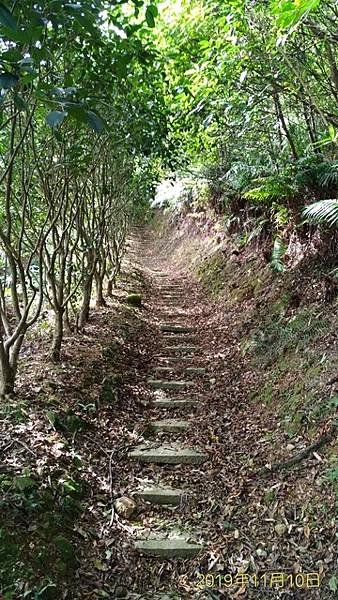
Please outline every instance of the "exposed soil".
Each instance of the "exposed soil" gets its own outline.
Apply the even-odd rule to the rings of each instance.
[[[125,266],[128,273],[121,281],[113,303],[94,314],[84,336],[71,336],[65,343],[63,361],[58,367],[35,360],[30,380],[21,381],[18,394],[23,414],[8,410],[3,422],[1,445],[8,474],[2,475],[2,513],[4,549],[8,557],[0,556],[5,575],[4,598],[33,598],[38,589],[49,585],[37,598],[161,598],[214,598],[335,598],[332,581],[336,569],[337,547],[334,488],[323,478],[335,440],[292,467],[269,473],[269,465],[289,458],[329,431],[330,423],[324,418],[317,430],[297,436],[291,441],[281,424],[275,404],[264,404],[256,398],[265,376],[242,351],[238,332],[243,324],[237,304],[224,310],[224,303],[212,299],[194,277],[169,258],[168,245],[155,243],[153,231],[135,233],[129,258],[137,267]],[[179,281],[186,290],[178,305],[187,316],[183,322],[195,328],[199,350],[190,365],[207,367],[207,375],[195,376],[197,385],[195,396],[202,404],[183,413],[192,422],[188,432],[175,437],[185,445],[205,451],[209,458],[202,466],[142,465],[128,460],[127,452],[150,437],[148,426],[151,420],[182,416],[182,410],[155,409],[149,402],[153,395],[146,380],[153,375],[165,342],[158,329],[166,308],[157,271],[167,271],[166,286]],[[165,561],[143,557],[134,549],[135,538],[159,531],[183,531],[204,546],[197,559]],[[143,482],[160,480],[170,485],[189,489],[188,501],[176,508],[156,507],[139,501],[136,512],[129,520],[119,517],[113,507],[114,498],[133,495]],[[126,304],[126,289],[142,293],[142,308],[132,307]],[[16,481],[26,466],[31,483]],[[32,360],[37,344],[27,347],[27,360]],[[272,574],[285,573],[283,582],[271,578]],[[320,573],[320,588],[316,578],[309,578],[310,573]],[[178,368],[175,373],[184,379],[184,369]],[[192,396],[175,392],[172,397]],[[161,440],[174,439],[161,433]]]

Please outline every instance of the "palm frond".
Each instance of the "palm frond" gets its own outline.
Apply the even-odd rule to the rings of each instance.
[[[287,248],[284,242],[280,236],[277,236],[274,241],[274,244],[272,252],[271,261],[271,265],[274,270],[278,272],[283,272],[285,267],[283,261]]]
[[[303,214],[307,221],[326,224],[330,226],[338,226],[338,199],[326,199],[324,200],[318,201],[308,206],[303,209]]]
[[[326,170],[319,174],[319,181],[322,186],[328,188],[338,186],[338,163],[334,163],[327,166]]]

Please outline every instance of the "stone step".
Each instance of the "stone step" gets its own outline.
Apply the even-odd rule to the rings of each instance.
[[[185,371],[189,374],[197,374],[201,375],[206,373],[206,368],[202,367],[186,367]]]
[[[194,360],[194,357],[190,356],[183,356],[179,357],[171,356],[166,357],[160,356],[155,357],[159,360],[161,360],[169,362],[174,364],[185,363],[190,362]]]
[[[189,345],[181,346],[183,345],[178,345],[176,346],[166,346],[163,348],[163,352],[170,353],[174,353],[195,352],[199,350],[199,347],[195,345]]]
[[[184,334],[193,332],[194,328],[190,326],[186,326],[178,324],[165,323],[161,323],[159,327],[161,332],[172,333],[180,333]]]
[[[193,406],[197,406],[199,403],[198,401],[191,399],[176,399],[178,400],[163,398],[165,399],[158,399],[151,402],[154,407],[161,408],[173,409],[178,408],[188,408]]]
[[[169,335],[164,337],[163,339],[166,343],[169,342],[173,342],[177,344],[177,342],[181,342],[189,344],[190,343],[198,341],[196,336],[182,334],[182,335]]]
[[[194,557],[202,550],[202,546],[198,544],[190,543],[183,538],[169,538],[167,539],[155,539],[139,540],[135,542],[136,549],[142,554],[156,558],[165,559],[187,558]]]
[[[166,487],[158,486],[153,486],[146,488],[138,492],[136,492],[135,496],[152,503],[152,504],[169,505],[177,506],[182,504],[187,495],[183,490]]]
[[[192,317],[190,316],[192,315],[186,312],[181,312],[178,310],[177,310],[173,312],[168,312],[162,313],[162,317],[166,319],[180,319]]]
[[[185,420],[173,419],[162,419],[164,420],[154,421],[149,424],[151,428],[155,433],[165,432],[170,433],[179,433],[185,431],[189,426],[189,422]]]
[[[171,366],[158,366],[155,368],[155,372],[158,373],[170,373],[175,370],[176,367],[175,366],[169,367]]]
[[[194,382],[189,381],[163,380],[158,380],[150,379],[149,378],[148,383],[153,389],[161,390],[159,389],[166,390],[182,390],[188,387],[195,386]]]
[[[184,299],[184,294],[180,293],[176,292],[178,293],[161,293],[161,299],[164,300],[169,300],[173,299],[178,300]]]
[[[155,446],[146,445],[137,447],[136,449],[128,453],[129,458],[145,463],[166,464],[201,464],[207,460],[207,455],[195,450],[188,448],[183,448],[177,445],[169,444],[171,445]]]

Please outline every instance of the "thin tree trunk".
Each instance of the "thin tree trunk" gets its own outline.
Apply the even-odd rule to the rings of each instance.
[[[277,117],[280,123],[282,129],[288,141],[291,151],[294,160],[298,160],[298,153],[292,137],[286,123],[282,108],[280,101],[278,92],[276,88],[274,88],[273,96],[274,98],[276,110]]]
[[[65,333],[70,334],[72,333],[72,328],[69,313],[69,306],[67,305],[64,312],[63,319],[63,327]]]
[[[9,357],[5,354],[3,354],[0,359],[1,367],[0,393],[0,398],[11,394],[14,392],[14,388],[16,375],[16,369],[10,363]]]
[[[104,278],[100,273],[96,272],[95,274],[96,294],[96,305],[97,307],[101,307],[106,306],[106,303],[103,294],[103,282]]]
[[[56,362],[60,362],[60,354],[63,336],[63,317],[64,309],[60,307],[58,310],[55,310],[55,315],[54,328],[51,353],[52,360]]]
[[[93,275],[91,274],[86,276],[83,285],[83,297],[82,304],[79,316],[78,325],[79,329],[82,329],[85,325],[89,318],[90,304],[92,291]]]

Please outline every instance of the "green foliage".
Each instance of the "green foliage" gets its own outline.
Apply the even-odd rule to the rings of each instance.
[[[251,352],[255,355],[259,361],[263,361],[266,364],[271,364],[277,357],[289,352],[294,352],[303,349],[326,329],[328,324],[326,319],[322,318],[320,319],[315,317],[308,308],[301,308],[296,314],[286,318],[283,314],[279,316],[271,315],[263,327],[254,331],[252,338]]]
[[[274,241],[271,259],[271,265],[274,270],[280,273],[284,271],[284,263],[283,261],[287,248],[282,238],[277,236]]]
[[[285,178],[272,175],[264,178],[260,178],[253,181],[256,186],[244,193],[244,197],[248,199],[264,203],[271,203],[274,201],[278,201],[294,197],[297,191],[294,185]]]
[[[325,479],[330,482],[333,486],[335,491],[335,493],[338,497],[338,462],[337,457],[336,455],[334,464],[328,469],[326,470],[325,475]]]

